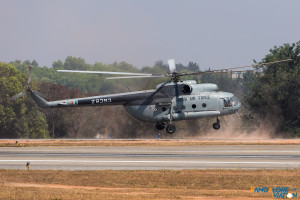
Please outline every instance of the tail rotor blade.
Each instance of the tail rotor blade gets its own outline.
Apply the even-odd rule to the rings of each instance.
[[[10,98],[10,101],[15,101],[26,94],[26,92],[24,91]]]
[[[28,67],[29,72],[28,70],[28,82],[27,80],[28,86],[31,82],[32,74],[32,67],[30,64]]]
[[[170,73],[172,73],[176,71],[176,69],[175,60],[173,59],[169,59],[168,62]]]

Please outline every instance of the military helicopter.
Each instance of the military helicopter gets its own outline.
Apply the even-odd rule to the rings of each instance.
[[[56,70],[59,72],[84,73],[98,74],[123,75],[116,77],[108,77],[105,79],[143,78],[170,77],[169,81],[157,85],[155,89],[149,90],[122,93],[71,99],[52,101],[47,101],[42,94],[37,91],[32,90],[30,86],[33,67],[29,66],[28,85],[25,91],[18,94],[11,98],[11,101],[14,101],[27,93],[29,93],[38,106],[42,108],[57,108],[85,106],[100,106],[123,105],[130,115],[136,119],[143,121],[152,122],[156,123],[156,128],[160,130],[166,129],[167,133],[172,134],[177,130],[172,121],[196,119],[208,117],[216,117],[216,121],[213,125],[213,129],[217,130],[220,129],[220,123],[219,116],[235,114],[240,108],[241,104],[237,98],[231,93],[218,91],[218,85],[209,83],[197,84],[195,80],[190,80],[180,81],[180,77],[190,75],[200,75],[206,73],[217,73],[224,72],[228,73],[228,70],[235,70],[241,68],[252,67],[258,65],[266,65],[283,62],[290,61],[291,59],[247,66],[208,71],[189,73],[178,73],[176,70],[175,60],[171,58],[168,62],[170,72],[165,74],[153,74],[139,73],[117,72],[95,71],[63,70]]]

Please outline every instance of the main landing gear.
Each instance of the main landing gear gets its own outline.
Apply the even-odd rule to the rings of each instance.
[[[156,128],[159,130],[163,130],[165,127],[165,122],[157,122],[156,124]]]
[[[213,124],[213,128],[216,130],[220,129],[220,121],[217,116],[217,122]]]
[[[176,129],[175,125],[171,124],[168,124],[166,128],[166,132],[170,134],[173,134],[176,130]]]
[[[156,123],[156,127],[158,130],[162,130],[166,128],[166,132],[170,134],[173,134],[176,130],[176,129],[175,125],[171,124],[168,124],[167,127],[165,122],[158,122]]]
[[[160,130],[166,129],[166,132],[170,134],[171,134],[175,133],[176,129],[175,125],[171,124],[171,120],[170,122],[166,127],[166,122],[156,122],[156,127],[159,131]],[[220,129],[220,121],[218,117],[217,118],[217,122],[213,124],[213,128],[216,130]]]

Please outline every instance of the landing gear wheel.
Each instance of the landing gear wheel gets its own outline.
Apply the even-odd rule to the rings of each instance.
[[[176,131],[176,127],[172,124],[169,124],[166,128],[166,132],[170,134],[172,134]]]
[[[220,129],[220,123],[214,123],[213,126],[214,129],[216,130]]]
[[[156,124],[156,128],[159,130],[163,130],[165,127],[165,122],[157,122]]]

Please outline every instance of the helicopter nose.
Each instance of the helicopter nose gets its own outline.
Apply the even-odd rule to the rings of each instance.
[[[236,112],[240,109],[241,105],[241,103],[234,95],[231,99],[234,111]]]
[[[240,109],[241,105],[240,101],[238,104],[234,106],[235,110],[238,111]]]

